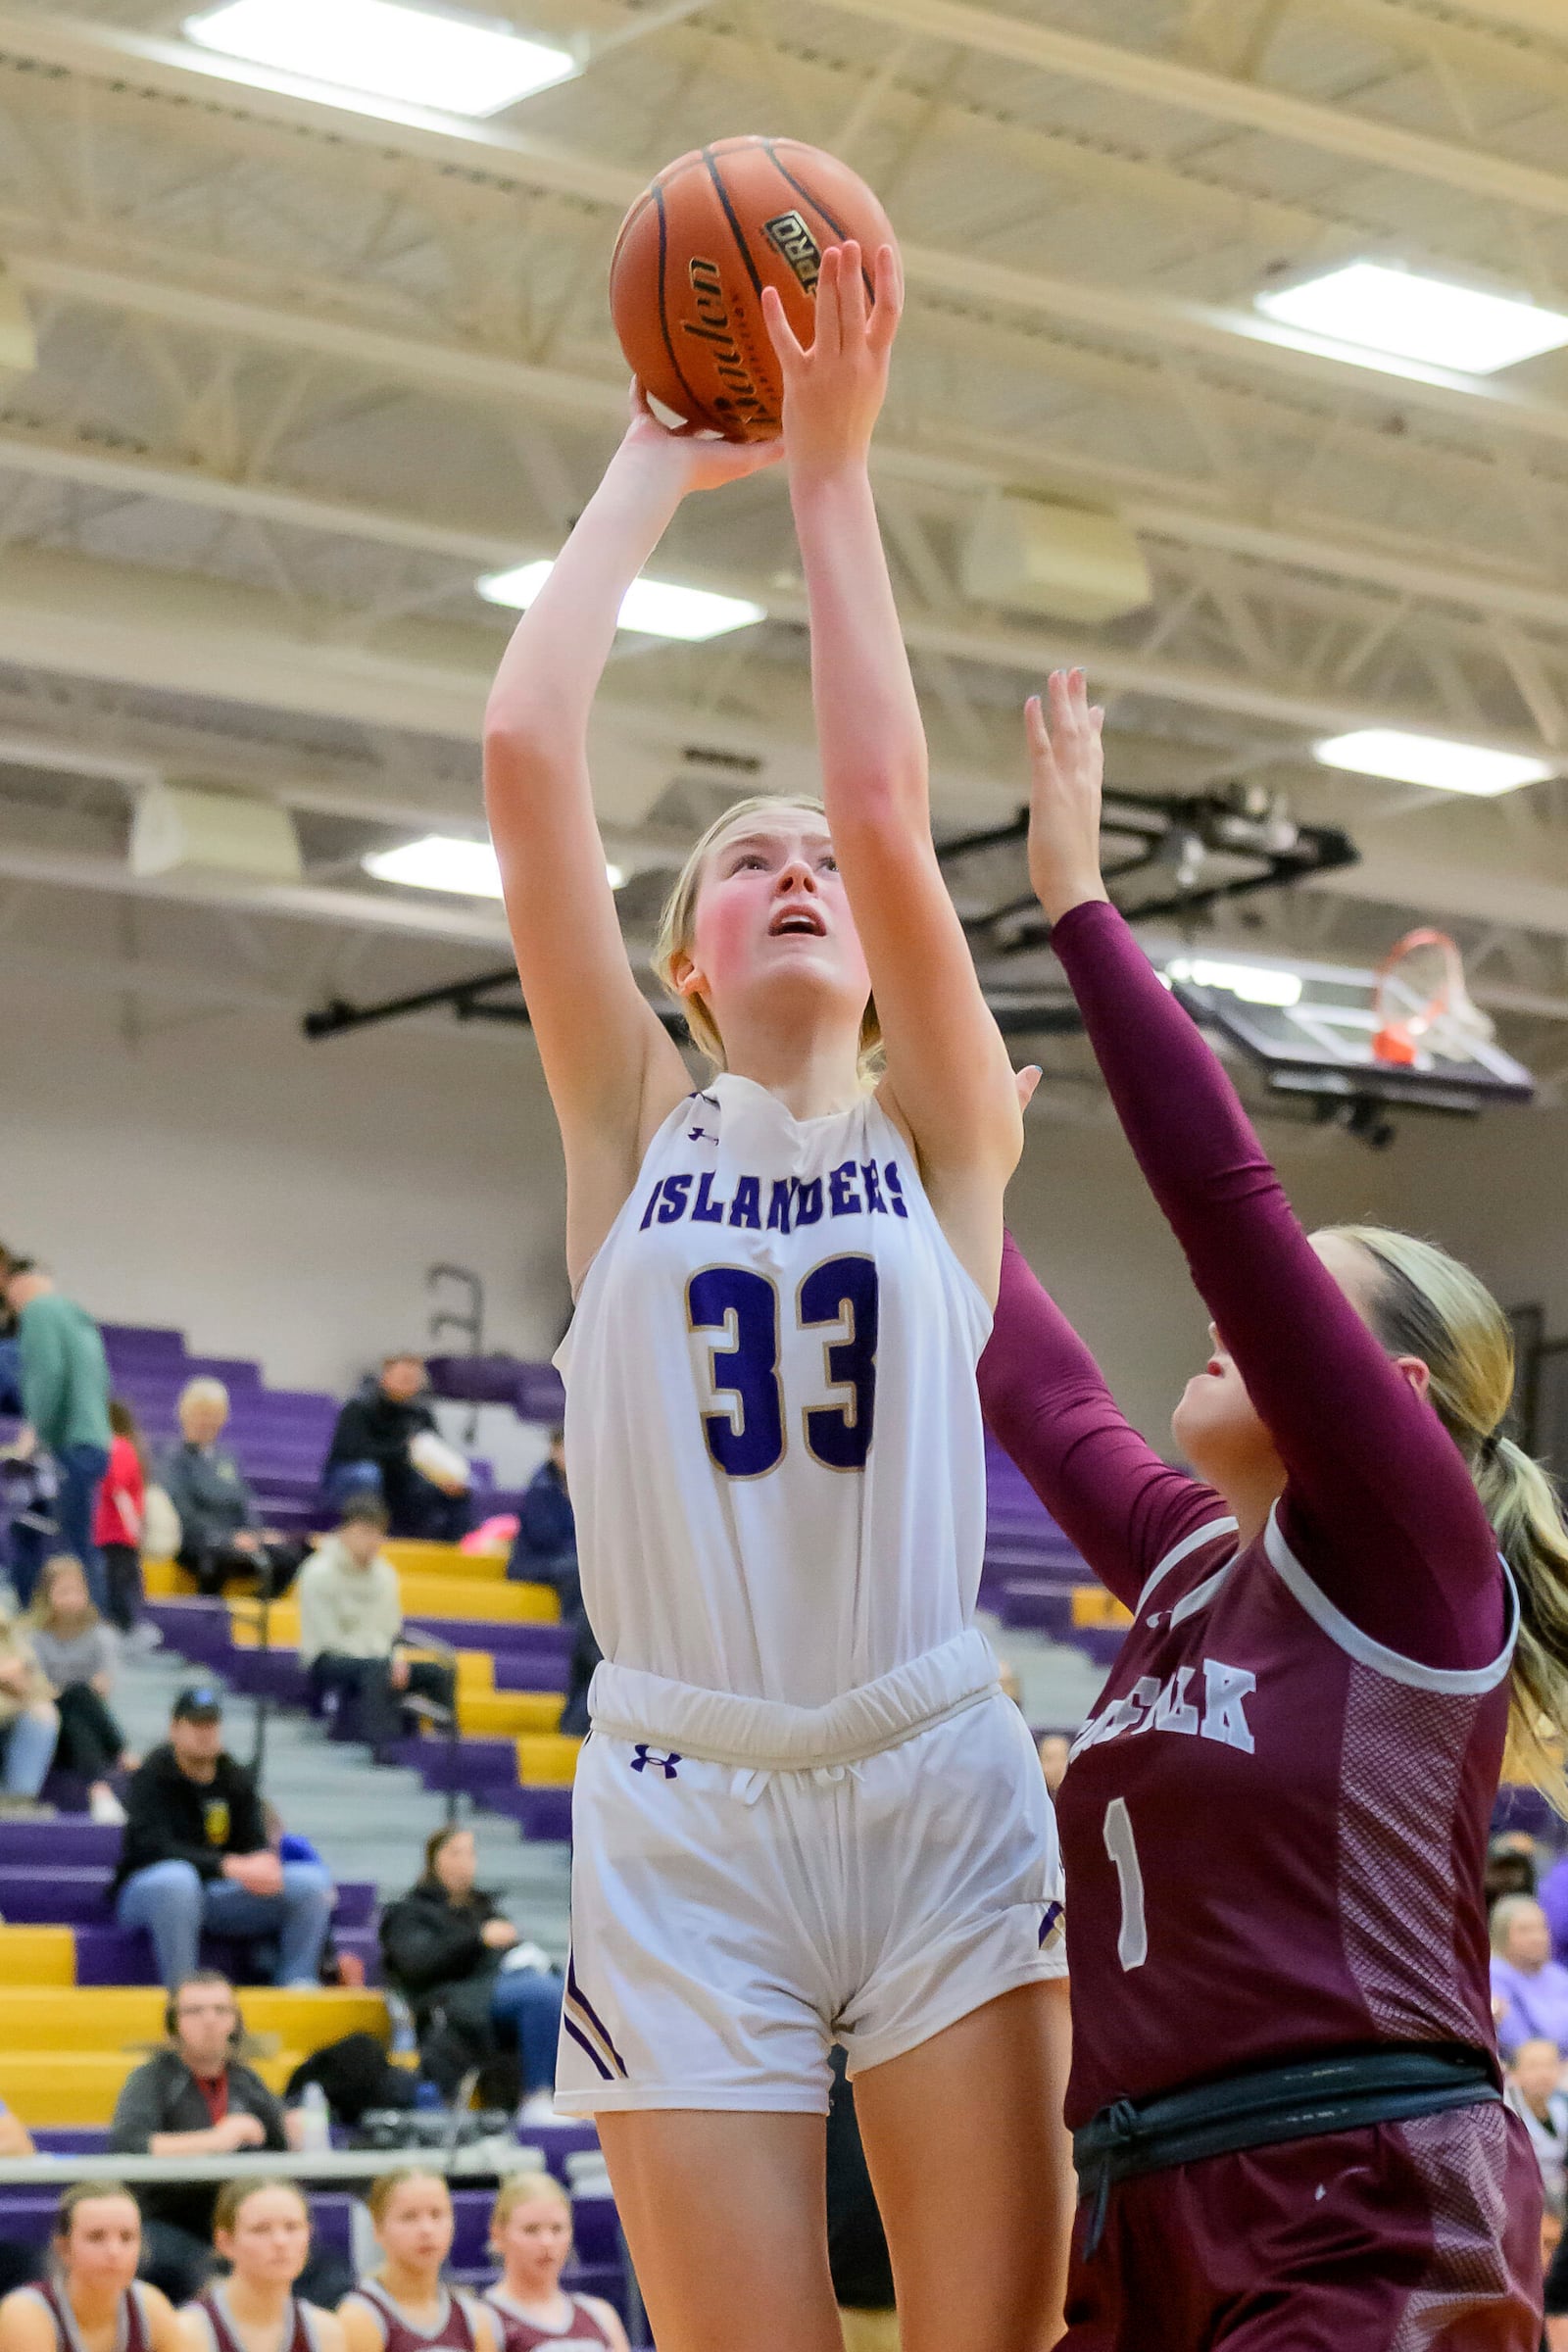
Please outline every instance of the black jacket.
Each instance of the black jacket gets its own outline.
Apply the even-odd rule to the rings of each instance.
[[[176,1859],[190,1862],[204,1880],[220,1877],[224,1855],[261,1852],[268,1842],[261,1802],[252,1775],[225,1752],[220,1753],[212,1783],[195,1783],[180,1770],[172,1746],[166,1741],[149,1752],[129,1783],[125,1797],[127,1817],[113,1888],[116,1893],[129,1875],[153,1864]]]
[[[378,1934],[387,1974],[413,2005],[417,2021],[451,1987],[495,1976],[502,1955],[483,1942],[481,1932],[487,1921],[503,1916],[492,1896],[476,1887],[466,1902],[456,1903],[439,1881],[427,1877],[383,1910]]]
[[[390,1471],[394,1480],[409,1473],[408,1447],[416,1433],[437,1430],[432,1408],[418,1400],[404,1402],[387,1397],[377,1380],[370,1379],[340,1408],[325,1466],[367,1460],[375,1462],[385,1477]]]
[[[186,2062],[174,2049],[160,2051],[127,2077],[116,2105],[107,2145],[112,2153],[146,2154],[153,2134],[210,2129],[211,2112]],[[146,2183],[137,2193],[144,2215],[210,2240],[219,2183]],[[259,2076],[238,2059],[230,2059],[227,2069],[229,2112],[254,2114],[266,2127],[266,2149],[280,2154],[287,2148],[282,2106]]]

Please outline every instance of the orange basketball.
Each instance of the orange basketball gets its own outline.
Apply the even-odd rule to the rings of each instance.
[[[822,250],[853,238],[860,243],[867,283],[877,248],[896,241],[879,200],[851,170],[823,151],[796,141],[752,135],[727,139],[685,155],[664,169],[627,212],[611,264],[611,312],[625,357],[659,412],[740,442],[774,438],[781,430],[782,380],[762,318],[760,291],[769,282],[778,289],[796,336],[808,345],[814,332],[814,294]]]

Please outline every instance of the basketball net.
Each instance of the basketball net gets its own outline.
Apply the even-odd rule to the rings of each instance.
[[[1372,1050],[1374,1060],[1393,1067],[1411,1067],[1418,1061],[1422,1047],[1446,1059],[1469,1060],[1475,1041],[1491,1039],[1494,1024],[1474,1004],[1465,985],[1461,955],[1453,939],[1436,928],[1417,928],[1400,939],[1379,966],[1375,977],[1373,1006],[1376,1024]],[[1393,985],[1396,972],[1400,976],[1397,995]],[[1416,998],[1415,1009],[1409,1009],[1408,998]]]

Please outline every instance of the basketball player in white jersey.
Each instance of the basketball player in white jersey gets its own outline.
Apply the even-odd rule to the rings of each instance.
[[[574,1800],[573,1936],[556,2102],[596,2118],[660,2352],[842,2352],[824,2238],[827,2049],[845,2043],[895,2272],[906,2352],[1033,2352],[1054,2340],[1067,2176],[1059,2134],[1066,2006],[1054,1824],[1027,1731],[973,1622],[986,1502],[975,1371],[997,1291],[1003,1191],[1021,1148],[1015,1086],[932,849],[923,736],[865,470],[901,300],[895,256],[879,254],[871,308],[855,247],[824,254],[809,353],[770,310],[786,379],[784,444],[808,597],[824,801],[748,801],[701,842],[667,913],[660,966],[718,1072],[698,1090],[628,969],[592,808],[585,731],[622,599],[687,492],[739,480],[778,453],[668,434],[637,403],[628,434],[504,659],[486,715],[486,790],[521,978],[564,1144],[574,1324],[565,1346],[566,1444],[586,1598],[603,1649]],[[965,2262],[950,2261],[953,2181],[965,2183]],[[886,1074],[865,1082],[867,1050],[880,1044]]]

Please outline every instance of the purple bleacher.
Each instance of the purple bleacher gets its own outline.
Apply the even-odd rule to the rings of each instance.
[[[428,1359],[427,1368],[431,1389],[436,1396],[455,1400],[510,1406],[521,1421],[556,1425],[564,1417],[564,1390],[560,1374],[550,1363],[526,1361],[507,1354],[437,1355]]]

